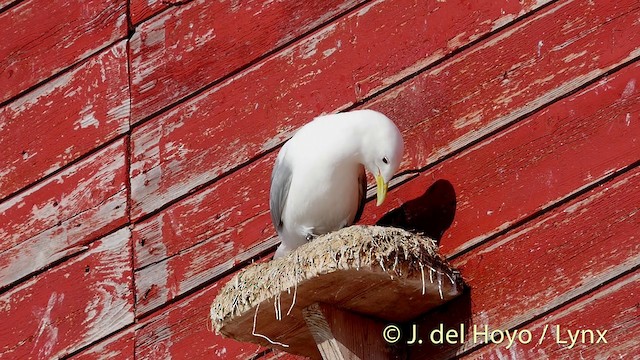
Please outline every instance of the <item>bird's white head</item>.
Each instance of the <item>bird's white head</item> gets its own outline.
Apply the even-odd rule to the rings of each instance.
[[[377,188],[377,206],[381,205],[385,200],[389,182],[399,167],[403,157],[404,145],[402,135],[394,123],[387,117],[383,114],[372,110],[359,110],[359,118],[363,121],[364,125],[362,134],[361,153],[363,164],[367,170],[375,176]]]

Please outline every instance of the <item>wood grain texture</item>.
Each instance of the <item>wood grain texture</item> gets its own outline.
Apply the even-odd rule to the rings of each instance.
[[[134,329],[130,328],[107,338],[106,339],[69,358],[75,360],[100,360],[123,359],[134,359],[135,345]]]
[[[141,326],[136,332],[136,359],[147,359],[151,360],[171,358],[175,360],[182,359],[190,360],[197,359],[250,359],[266,349],[253,344],[243,343],[214,334],[210,328],[209,312],[212,299],[214,299],[220,288],[231,277],[228,276],[211,285],[204,288],[195,294],[174,304],[170,307],[162,310],[141,322]]]
[[[498,238],[456,258],[452,262],[461,272],[471,289],[471,324],[487,325],[494,329],[512,329],[566,303],[578,296],[588,294],[605,282],[616,278],[640,265],[640,243],[637,239],[640,222],[640,204],[636,201],[640,195],[640,166],[627,173],[581,196]],[[472,332],[467,331],[464,344],[458,351],[466,351],[481,345],[473,342]],[[442,358],[442,354],[436,354],[439,350],[435,349],[434,358]]]
[[[456,194],[457,207],[453,223],[441,240],[441,251],[450,256],[472,246],[586,187],[591,186],[612,173],[620,170],[640,159],[640,94],[636,84],[640,78],[640,64],[636,63],[550,106],[504,131],[423,173],[418,177],[389,193],[388,205],[379,207],[367,204],[361,222],[370,223],[393,207],[420,196],[439,178],[451,182]],[[437,137],[425,135],[436,141]]]
[[[158,14],[164,10],[170,7],[169,1],[165,0],[130,0],[130,12],[131,20],[133,25],[137,25],[153,16]]]
[[[7,196],[70,163],[98,146],[127,131],[129,126],[129,98],[126,43],[120,42],[92,58],[85,63],[0,108],[0,147],[2,155],[0,159],[0,198]]]
[[[275,48],[319,26],[338,14],[358,5],[363,0],[314,0],[302,2],[279,1],[267,2],[259,0],[241,2],[197,0],[175,8],[152,19],[139,26],[131,41],[132,87],[133,108],[132,117],[135,123],[251,62]]]
[[[133,322],[133,308],[132,275],[130,267],[130,235],[128,229],[123,229],[90,244],[87,250],[80,255],[28,281],[0,296],[0,319],[4,325],[0,330],[0,355],[4,358],[58,358],[83,347]]]
[[[244,224],[190,248],[173,257],[167,258],[159,262],[136,270],[137,315],[140,316],[193,289],[224,274],[239,264],[259,255],[273,247],[280,241],[274,236],[259,241],[255,239],[263,239],[262,234],[266,231],[273,231],[268,213],[250,220]]]
[[[3,40],[0,44],[0,104],[55,74],[90,56],[98,50],[126,36],[127,29],[126,18],[126,0],[28,0],[0,14],[0,36]]]
[[[246,70],[169,112],[134,129],[132,136],[132,219],[150,213],[164,204],[246,162],[258,154],[273,148],[292,135],[296,128],[320,113],[336,111],[438,59],[472,39],[486,33],[509,18],[531,9],[536,4],[507,6],[502,2],[473,3],[478,16],[468,23],[466,3],[463,12],[459,11],[461,5],[452,2],[440,3],[437,9],[425,2],[401,1],[373,3],[335,22],[289,48]],[[450,25],[431,33],[429,25],[438,23],[444,14],[449,15]],[[474,25],[480,33],[469,33],[468,28]],[[431,36],[415,36],[417,31]],[[449,42],[454,37],[460,41]]]
[[[135,224],[133,231],[135,242],[135,267],[140,268],[166,259],[178,255],[185,250],[230,231],[258,216],[268,214],[269,208],[269,191],[271,171],[276,154],[274,153],[238,170],[229,176],[163,210],[150,218]],[[275,231],[269,222],[265,227],[264,234],[253,240],[263,240],[274,235]]]
[[[127,203],[125,155],[125,141],[122,139],[94,155],[89,157],[30,189],[0,203],[0,251],[3,255],[0,259],[0,288],[8,285],[59,260],[85,250],[88,242],[98,238],[124,224],[127,220],[126,213]]]
[[[640,337],[640,272],[637,271],[547,315],[519,330],[527,329],[531,331],[534,341],[528,344],[514,343],[513,348],[491,344],[467,356],[468,359],[534,358],[626,358],[640,358],[640,349],[637,344]],[[581,330],[590,330],[596,334],[592,340],[587,332],[584,343],[581,336],[572,348],[567,330],[574,332]],[[606,344],[598,336],[596,330],[605,331]],[[541,344],[538,343],[544,332],[545,325],[548,330]],[[558,340],[569,342],[566,344],[558,343]]]
[[[181,201],[146,220],[134,225],[133,234],[135,249],[135,258],[138,310],[142,314],[222,273],[228,270],[236,264],[260,253],[275,244],[275,230],[271,223],[268,205],[269,180],[275,153],[242,169],[212,186]]]
[[[303,310],[304,317],[308,328],[311,333],[324,360],[360,360],[364,359],[377,360],[384,360],[401,358],[394,354],[384,341],[382,335],[384,326],[383,322],[366,317],[325,304],[314,303]]]

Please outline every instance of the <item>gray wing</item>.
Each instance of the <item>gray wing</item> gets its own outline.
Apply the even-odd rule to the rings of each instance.
[[[366,201],[367,187],[367,182],[365,168],[361,165],[360,172],[358,177],[359,185],[359,204],[358,209],[354,218],[353,223],[358,222],[363,212],[364,206]]]
[[[270,199],[270,210],[272,221],[278,233],[280,233],[283,225],[282,219],[282,215],[290,187],[292,175],[292,169],[284,160],[286,152],[286,143],[278,155],[271,176]]]

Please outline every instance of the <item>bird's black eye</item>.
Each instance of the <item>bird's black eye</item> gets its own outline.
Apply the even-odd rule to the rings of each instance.
[[[384,162],[382,163],[388,164],[388,160],[387,157],[383,157],[382,161]]]

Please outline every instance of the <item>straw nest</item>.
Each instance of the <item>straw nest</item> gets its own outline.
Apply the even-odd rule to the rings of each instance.
[[[320,237],[300,247],[287,256],[264,263],[254,264],[241,271],[225,285],[211,305],[211,321],[216,332],[229,336],[236,337],[223,330],[224,325],[239,317],[248,317],[263,302],[275,303],[275,319],[282,319],[276,302],[283,293],[288,294],[291,304],[287,316],[296,301],[296,292],[307,283],[328,274],[351,271],[349,274],[372,273],[385,278],[385,281],[402,280],[406,286],[409,280],[413,281],[412,286],[425,295],[425,288],[429,284],[433,295],[433,284],[437,295],[444,301],[458,295],[462,290],[463,284],[459,273],[449,267],[445,259],[437,253],[437,245],[434,240],[401,229],[375,226],[352,226]],[[300,306],[309,306],[308,301]],[[333,301],[323,298],[319,301]],[[327,293],[326,288],[320,293]]]

